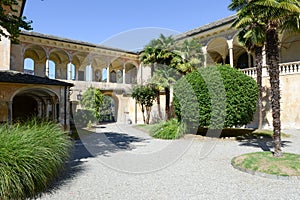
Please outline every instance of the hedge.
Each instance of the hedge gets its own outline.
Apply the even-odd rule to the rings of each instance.
[[[207,127],[213,129],[219,129],[227,127],[240,126],[247,124],[253,120],[253,116],[256,110],[256,106],[258,95],[258,88],[255,80],[236,69],[226,65],[227,66],[209,66],[193,72],[180,79],[174,86],[174,106],[175,112],[179,119],[186,124],[190,131],[195,131],[200,127]]]

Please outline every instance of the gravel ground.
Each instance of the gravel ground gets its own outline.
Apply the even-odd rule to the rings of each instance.
[[[209,139],[196,136],[191,136],[175,141],[167,141],[152,139],[146,134],[129,126],[113,124],[99,127],[94,134],[81,137],[81,142],[77,140],[73,158],[69,163],[67,172],[59,182],[48,192],[43,194],[39,199],[59,200],[90,199],[214,199],[300,199],[300,180],[277,180],[259,177],[238,171],[231,166],[231,159],[240,154],[257,151],[262,151],[261,144],[266,148],[271,147],[271,142],[257,141],[253,140],[237,141],[226,139]],[[291,138],[283,139],[284,151],[300,154],[300,131],[284,131],[291,134]]]

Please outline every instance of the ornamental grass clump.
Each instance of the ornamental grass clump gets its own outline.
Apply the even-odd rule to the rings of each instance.
[[[0,200],[13,199],[22,199],[35,196],[46,189],[49,184],[57,177],[64,166],[65,161],[68,159],[71,145],[71,141],[67,135],[62,131],[60,127],[53,123],[49,122],[42,122],[35,119],[23,124],[16,124],[12,126],[6,125],[1,125],[0,130]]]
[[[177,119],[170,119],[169,121],[163,122],[160,123],[151,130],[150,133],[154,138],[165,139],[177,139],[183,136],[185,132],[185,126],[182,122],[181,124]]]

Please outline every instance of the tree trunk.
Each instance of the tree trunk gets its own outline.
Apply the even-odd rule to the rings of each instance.
[[[162,117],[161,107],[160,98],[160,92],[158,88],[157,93],[157,100],[158,110],[159,118],[161,121]]]
[[[149,124],[150,120],[151,108],[152,107],[146,107],[146,124]]]
[[[266,47],[267,63],[269,68],[269,72],[271,88],[271,104],[272,108],[273,126],[274,153],[275,158],[276,157],[282,157],[281,142],[281,132],[280,109],[280,96],[279,63],[279,56],[278,39],[277,24],[275,23],[270,22],[267,28],[266,35]]]
[[[262,114],[262,91],[263,93],[262,84],[262,47],[258,46],[256,46],[255,49],[255,54],[256,66],[257,76],[258,94],[258,129],[261,130],[262,128],[263,117]]]
[[[146,124],[145,114],[144,110],[145,112],[144,107],[142,103],[141,107],[143,118],[144,124]]]
[[[166,120],[170,119],[170,89],[169,87],[165,87],[165,89],[166,101],[165,101],[166,103],[165,108],[166,116]]]

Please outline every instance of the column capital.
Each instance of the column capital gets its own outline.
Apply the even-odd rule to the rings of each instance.
[[[227,40],[228,48],[231,49],[233,48],[233,39],[229,39],[231,40]]]

